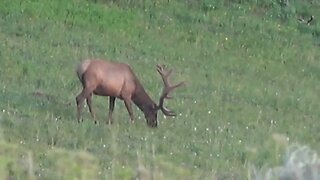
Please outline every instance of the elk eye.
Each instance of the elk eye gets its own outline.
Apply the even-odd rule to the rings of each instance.
[[[157,105],[155,104],[153,104],[153,108],[154,110],[157,109]]]

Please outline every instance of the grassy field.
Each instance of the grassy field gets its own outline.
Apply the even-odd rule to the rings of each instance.
[[[17,179],[129,179],[137,177],[141,179],[251,179],[249,167],[262,168],[280,165],[287,147],[297,143],[309,146],[316,151],[320,150],[319,118],[320,66],[320,2],[315,0],[306,1],[298,0],[294,1],[268,0],[257,1],[207,0],[195,1],[141,0],[137,1],[85,0],[54,1],[46,0],[2,0],[0,7],[0,179],[10,178]],[[117,100],[114,115],[114,125],[105,125],[108,109],[108,98],[94,96],[93,102],[99,124],[94,124],[87,109],[83,113],[84,121],[78,125],[76,118],[75,96],[81,91],[81,85],[75,74],[75,67],[82,60],[89,57],[125,62],[131,65],[147,91],[156,102],[162,89],[162,82],[154,67],[158,62],[174,68],[174,81],[184,80],[187,85],[174,93],[175,99],[168,102],[168,106],[179,114],[174,118],[165,118],[160,112],[158,128],[147,128],[143,114],[135,107],[134,114],[138,119],[135,124],[131,124],[123,102]],[[299,17],[308,20],[311,15],[315,19],[309,23],[299,22]]]

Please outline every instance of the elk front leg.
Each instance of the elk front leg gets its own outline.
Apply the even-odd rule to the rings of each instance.
[[[112,124],[113,119],[112,118],[112,114],[114,110],[115,101],[115,97],[110,96],[109,99],[109,110],[108,119],[108,123],[109,125]]]
[[[124,99],[124,102],[130,117],[132,123],[134,123],[134,117],[132,109],[132,106],[131,99]]]
[[[94,110],[92,108],[92,94],[91,92],[86,100],[88,107],[92,117],[95,124],[97,124],[97,123]]]

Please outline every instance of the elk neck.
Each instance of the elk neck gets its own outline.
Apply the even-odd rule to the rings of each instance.
[[[142,86],[140,82],[136,82],[136,87],[134,95],[133,93],[132,101],[138,106],[140,110],[144,112],[152,108],[155,103],[146,92],[143,86]]]

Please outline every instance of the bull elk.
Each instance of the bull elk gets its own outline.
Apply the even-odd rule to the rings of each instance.
[[[80,94],[76,97],[77,111],[77,120],[80,122],[82,107],[85,99],[94,122],[96,123],[95,114],[92,108],[92,96],[93,94],[101,96],[109,96],[109,103],[108,124],[112,124],[112,115],[116,98],[123,100],[132,122],[134,122],[134,117],[131,104],[134,102],[144,114],[149,127],[157,127],[157,111],[160,110],[167,116],[176,116],[175,112],[166,108],[163,100],[173,98],[168,94],[178,87],[182,86],[184,82],[173,85],[169,82],[169,77],[172,71],[167,69],[165,66],[161,65],[156,66],[158,72],[161,76],[164,84],[164,87],[158,103],[157,105],[146,92],[144,88],[131,68],[128,64],[123,63],[92,59],[87,59],[79,64],[76,70],[78,77],[82,84],[83,88]]]

